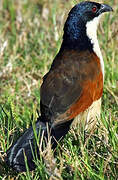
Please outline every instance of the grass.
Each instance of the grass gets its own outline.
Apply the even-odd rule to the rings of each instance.
[[[63,25],[68,12],[71,7],[79,1],[47,0],[36,1],[30,0],[24,0],[20,1],[14,0],[0,0],[0,7],[0,70],[0,180],[5,179],[5,180],[9,179],[30,180],[30,179],[39,180],[51,179],[51,176],[47,172],[45,163],[41,160],[35,159],[37,167],[35,171],[22,174],[15,174],[8,169],[3,162],[6,150],[10,147],[13,142],[19,137],[22,132],[32,124],[32,113],[35,121],[37,116],[36,109],[40,110],[40,86],[43,76],[48,70],[54,57],[60,48],[63,32]],[[69,180],[73,179],[92,180],[111,180],[118,179],[118,36],[118,6],[116,0],[113,0],[108,3],[113,7],[114,12],[110,14],[106,14],[100,24],[98,34],[100,45],[104,59],[105,65],[105,76],[104,91],[102,101],[102,110],[100,122],[94,132],[90,134],[85,131],[77,133],[77,129],[71,130],[60,144],[56,150],[56,163],[57,169],[60,179]],[[104,133],[107,133],[107,144],[104,138]]]

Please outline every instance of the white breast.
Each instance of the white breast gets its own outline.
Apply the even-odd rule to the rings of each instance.
[[[103,59],[99,45],[97,37],[97,29],[101,15],[97,17],[96,17],[91,21],[87,22],[86,27],[86,31],[87,35],[91,41],[91,42],[93,45],[93,49],[96,54],[100,59],[101,68],[102,70],[103,76],[104,78],[104,63]]]

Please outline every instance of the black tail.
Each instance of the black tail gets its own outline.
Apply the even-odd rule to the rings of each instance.
[[[27,158],[27,163],[30,171],[35,169],[35,164],[33,160],[34,159],[33,156],[37,154],[38,157],[40,157],[39,153],[39,149],[34,140],[35,139],[34,132],[32,127],[30,127],[10,148],[7,152],[7,155],[5,160],[8,166],[12,167],[15,170],[19,172],[23,172],[27,170],[26,169],[24,155],[25,154]],[[38,136],[40,132],[40,137],[43,137],[42,136],[42,131],[44,134],[44,138],[42,139],[47,139],[48,141],[48,133],[49,131],[52,138],[51,139],[52,150],[53,149],[57,146],[57,142],[66,135],[70,128],[70,126],[72,122],[72,120],[54,127],[52,128],[48,127],[47,129],[47,124],[41,121],[41,120],[40,116],[38,120],[36,123],[36,128],[37,136]],[[40,139],[42,138],[38,138]]]

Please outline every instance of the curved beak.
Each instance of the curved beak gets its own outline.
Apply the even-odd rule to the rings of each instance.
[[[101,14],[105,12],[113,11],[112,7],[106,4],[101,4],[101,7],[99,11],[99,14]]]

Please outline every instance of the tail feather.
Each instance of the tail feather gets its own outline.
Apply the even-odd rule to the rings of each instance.
[[[39,149],[37,145],[36,146],[34,131],[33,132],[33,127],[30,127],[10,148],[7,152],[7,156],[6,156],[5,160],[8,166],[9,166],[18,172],[22,172],[26,171],[24,153],[27,158],[27,163],[30,171],[34,170],[35,169],[34,156],[38,156],[38,158],[40,158]],[[52,136],[51,141],[52,149],[56,148],[57,144],[58,141],[66,135],[70,128],[70,127],[72,120],[62,124],[56,126],[52,128],[49,127],[47,127],[46,123],[45,123],[41,121],[41,117],[40,116],[38,120],[36,123],[36,132],[38,136],[40,132],[39,144],[41,139],[42,134],[43,132],[43,139],[47,140],[48,142],[48,133],[49,132],[50,132],[51,138]],[[49,128],[49,130],[48,132],[48,129]]]

